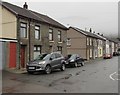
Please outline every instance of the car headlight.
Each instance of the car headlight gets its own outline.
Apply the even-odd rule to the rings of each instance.
[[[37,63],[40,65],[42,64],[45,64],[45,61]]]
[[[71,60],[70,61],[70,62],[74,62],[74,59],[73,59]]]

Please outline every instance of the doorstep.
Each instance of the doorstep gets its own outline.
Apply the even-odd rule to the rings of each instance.
[[[99,58],[91,59],[84,62],[86,63],[90,64],[89,63],[100,61],[104,59],[101,57]]]
[[[27,72],[26,68],[17,69],[13,68],[15,69],[8,69],[6,70],[12,73],[22,74],[27,73]]]

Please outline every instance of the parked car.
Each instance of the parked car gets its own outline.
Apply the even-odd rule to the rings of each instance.
[[[113,52],[113,56],[118,56],[118,52]]]
[[[82,58],[77,54],[70,54],[65,57],[66,62],[66,66],[72,66],[76,67],[80,66],[84,66],[84,59]]]
[[[120,55],[120,47],[117,51],[118,55],[119,57]]]
[[[104,54],[103,58],[106,59],[111,59],[112,58],[112,54]]]
[[[60,53],[54,52],[53,53],[47,54],[42,54],[40,55],[35,59],[27,63],[27,67],[26,65],[27,71],[28,73],[33,74],[34,72],[43,71],[47,74],[49,74],[53,71],[51,70],[57,69],[61,69],[61,71],[64,71],[65,69],[65,62],[64,58]]]

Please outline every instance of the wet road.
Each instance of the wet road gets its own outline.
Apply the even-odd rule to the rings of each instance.
[[[117,74],[118,68],[118,57],[115,57],[111,59],[103,60],[99,59],[92,61],[86,63],[85,66],[76,68],[68,68],[64,71],[62,72],[58,70],[54,71],[52,74],[48,75],[40,73],[37,73],[33,75],[30,75],[26,73],[22,74],[17,74],[9,73],[5,71],[3,73],[3,92],[6,93],[118,93],[118,77],[113,73],[116,72]],[[113,79],[110,78],[110,74],[111,76]]]

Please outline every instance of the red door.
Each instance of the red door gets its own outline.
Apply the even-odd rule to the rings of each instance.
[[[21,67],[24,68],[25,68],[25,46],[21,46]]]
[[[16,43],[10,43],[10,49],[9,62],[9,68],[15,68],[16,66]]]

